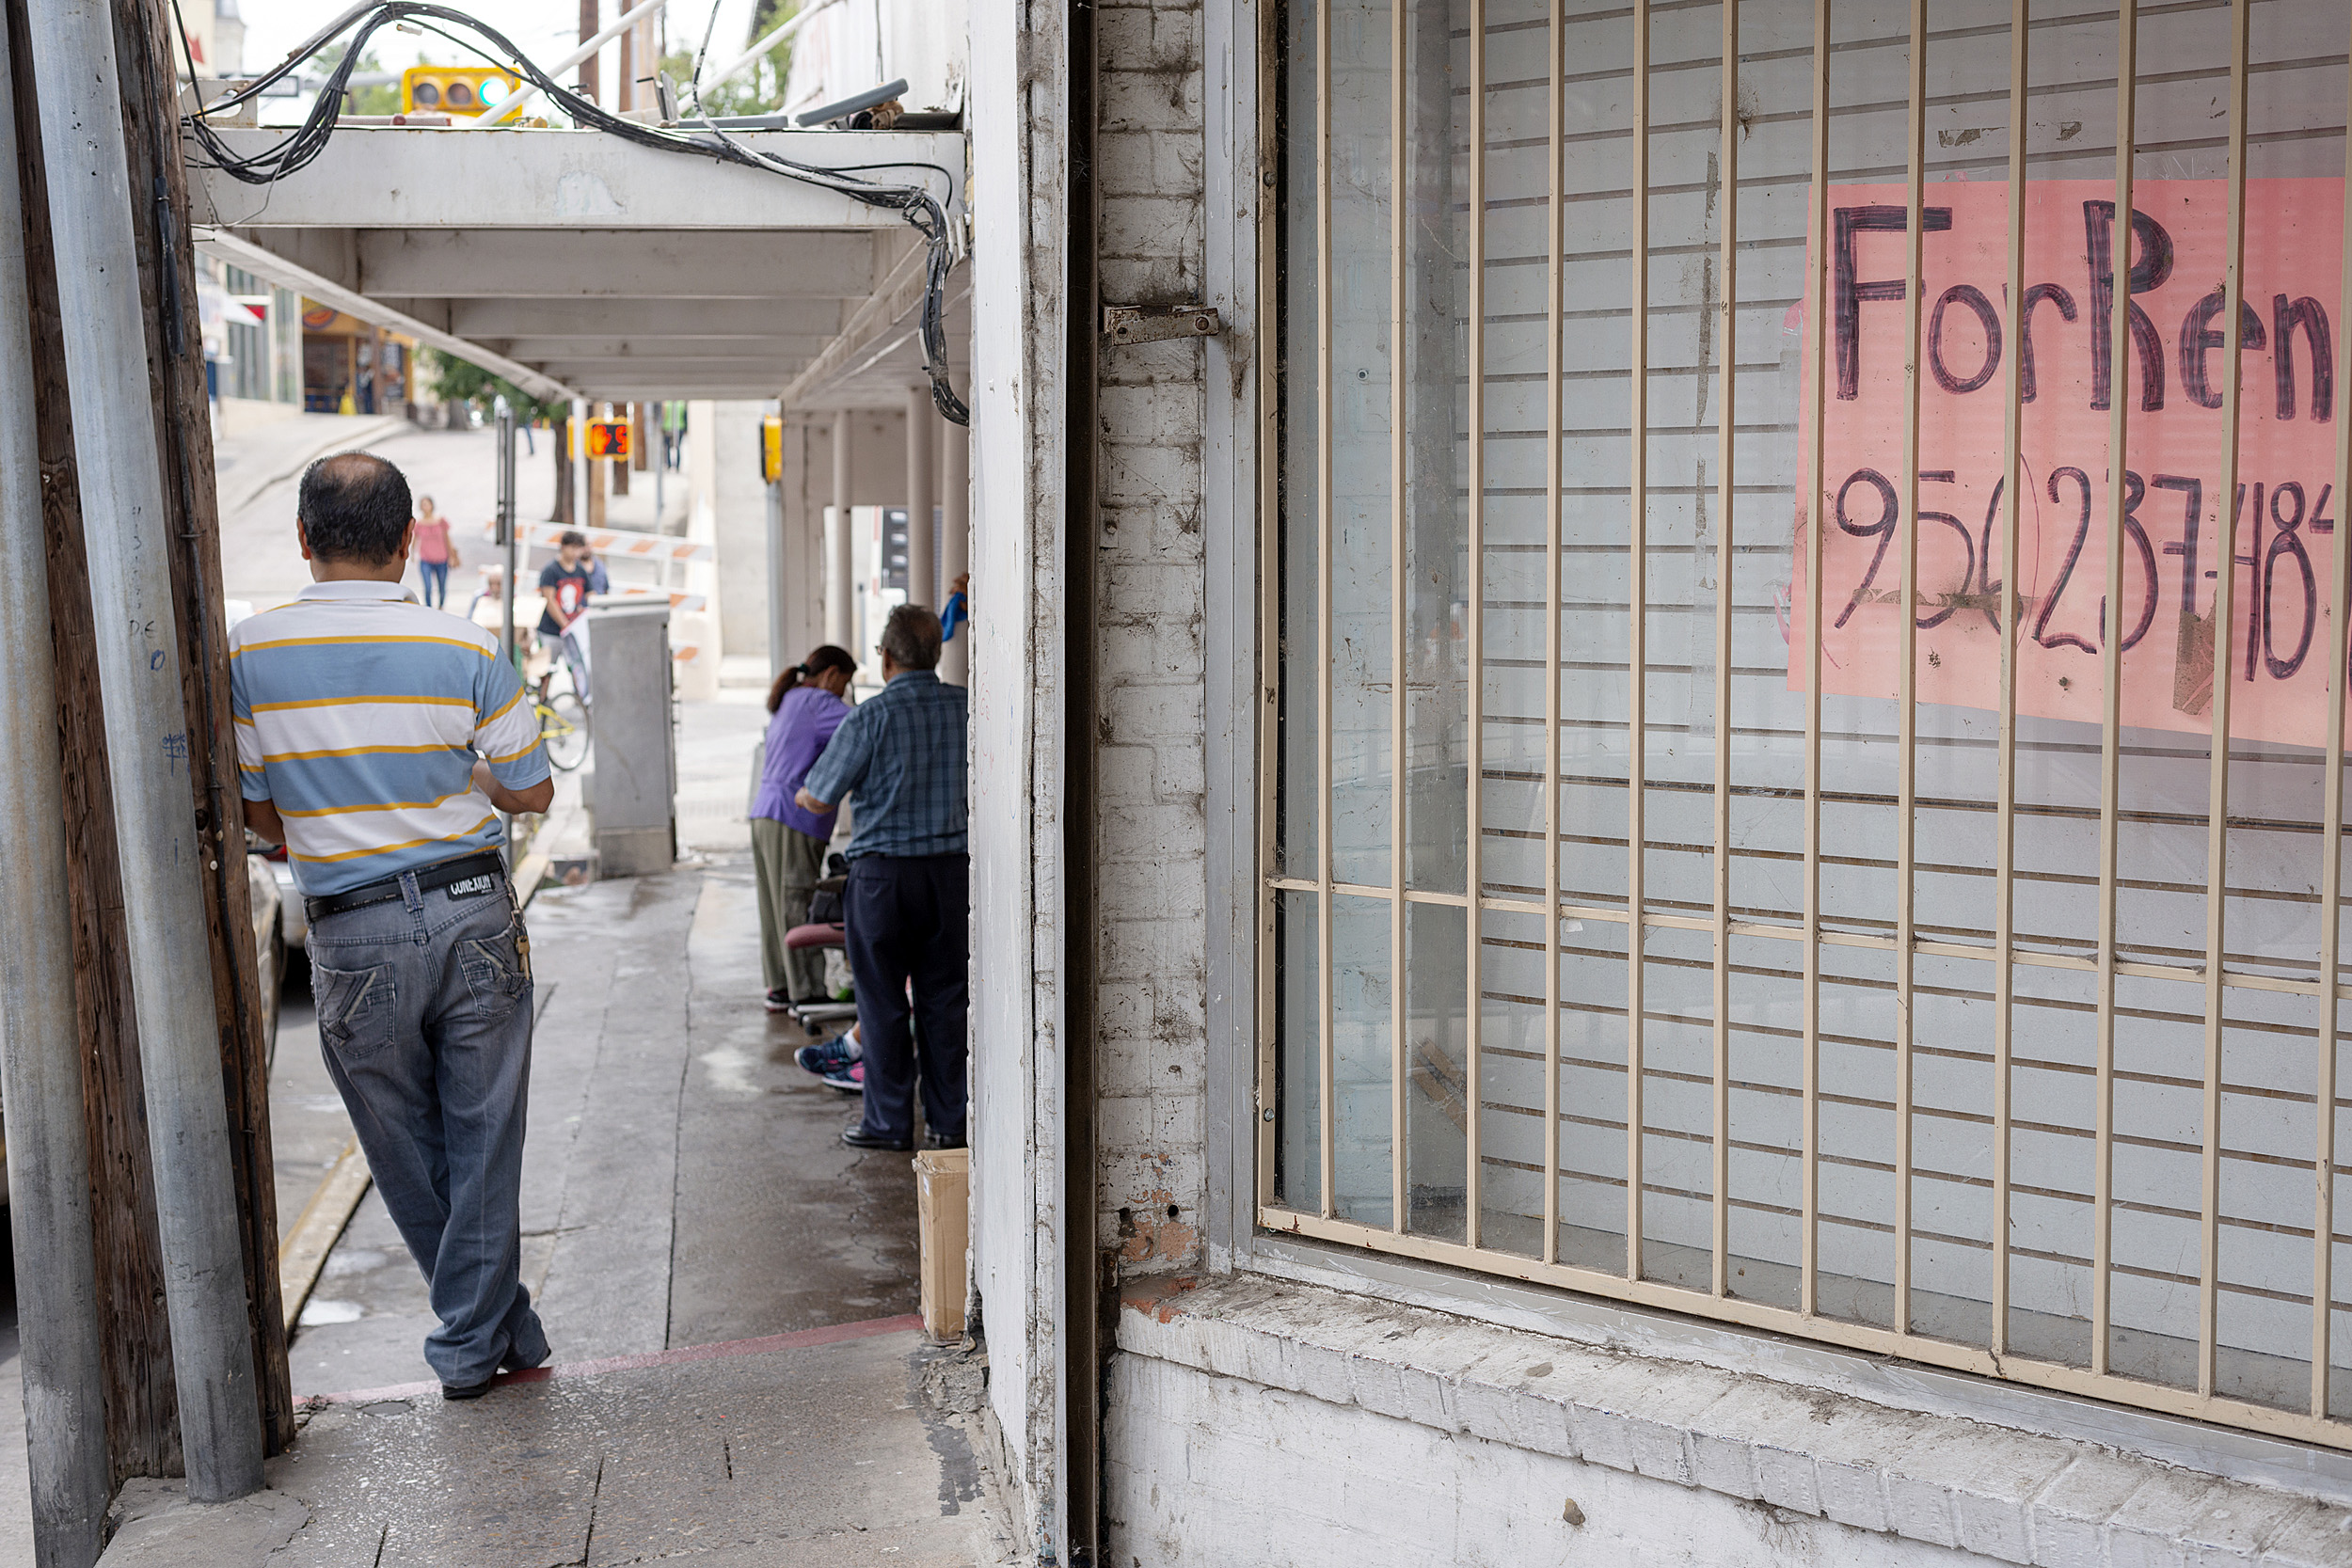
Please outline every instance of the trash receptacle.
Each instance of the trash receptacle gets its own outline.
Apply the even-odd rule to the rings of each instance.
[[[601,878],[624,877],[668,869],[675,860],[675,706],[667,604],[625,603],[591,609],[593,771],[590,802]]]

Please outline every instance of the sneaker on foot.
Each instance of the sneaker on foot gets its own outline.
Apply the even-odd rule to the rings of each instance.
[[[863,1061],[853,1062],[837,1071],[825,1074],[822,1080],[828,1086],[846,1093],[862,1095],[864,1084]]]
[[[821,1077],[828,1077],[861,1060],[863,1047],[845,1030],[841,1035],[821,1042],[800,1048],[795,1053],[795,1061],[806,1070]]]
[[[493,1386],[493,1379],[485,1379],[477,1383],[462,1385],[442,1384],[441,1390],[445,1402],[461,1402],[478,1400],[486,1394]]]
[[[764,1003],[765,1009],[771,1013],[780,1013],[787,1011],[794,1004],[785,988],[778,988],[765,992]]]

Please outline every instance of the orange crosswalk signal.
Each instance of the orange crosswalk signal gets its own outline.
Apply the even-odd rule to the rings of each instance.
[[[514,72],[493,67],[420,65],[404,71],[402,82],[403,113],[444,113],[472,117],[498,106],[520,87],[520,77]]]
[[[592,459],[628,459],[632,453],[632,428],[629,421],[623,420],[600,420],[589,421],[587,428],[587,456]]]

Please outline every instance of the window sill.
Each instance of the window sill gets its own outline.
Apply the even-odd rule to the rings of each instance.
[[[1578,1341],[1599,1349],[1703,1365],[1856,1398],[1867,1404],[1975,1420],[2032,1433],[2087,1442],[2179,1467],[2352,1505],[2352,1452],[2348,1452],[1752,1329],[1321,1242],[1256,1232],[1245,1258],[1216,1259],[1256,1273]]]
[[[1487,1323],[1305,1283],[1231,1275],[1136,1280],[1126,1293],[1117,1333],[1120,1352],[1470,1436],[2020,1564],[2183,1560],[2201,1552],[2280,1568],[2352,1559],[2352,1512],[2336,1486],[2288,1482],[2259,1485],[2073,1437],[2010,1430],[1948,1410],[1901,1408],[1825,1386],[1796,1364],[1771,1373]]]

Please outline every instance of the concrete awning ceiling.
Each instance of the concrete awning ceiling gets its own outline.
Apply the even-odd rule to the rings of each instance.
[[[191,195],[199,245],[233,266],[478,363],[542,398],[768,398],[816,381],[889,406],[920,373],[919,343],[908,357],[909,302],[919,309],[923,244],[899,214],[771,173],[633,144],[596,131],[500,131],[342,126],[314,163],[269,186],[245,185],[191,159]],[[738,132],[760,150],[823,167],[888,164],[868,177],[928,181],[960,227],[964,138],[954,132]],[[282,131],[222,128],[217,135],[238,152],[264,150]]]

